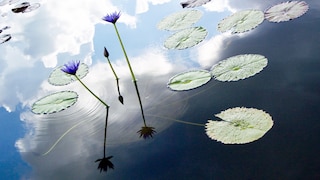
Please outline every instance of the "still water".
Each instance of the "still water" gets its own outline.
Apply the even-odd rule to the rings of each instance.
[[[233,33],[229,30],[221,32],[219,22],[233,14],[245,10],[255,10],[264,13],[268,8],[286,1],[273,0],[266,2],[250,0],[217,0],[198,7],[182,8],[180,2],[165,0],[108,1],[93,3],[87,0],[62,2],[40,0],[22,4],[18,1],[2,1],[0,6],[1,22],[0,66],[1,84],[0,90],[1,116],[1,136],[6,138],[1,138],[1,166],[12,170],[1,170],[3,179],[268,179],[320,179],[320,159],[315,155],[320,151],[319,140],[319,131],[320,125],[318,116],[320,97],[319,89],[320,45],[320,2],[313,0],[307,0],[302,3],[309,8],[301,16],[284,22],[271,22],[263,17],[262,21],[244,32]],[[225,110],[237,107],[255,108],[264,111],[272,117],[273,125],[262,137],[252,142],[241,144],[226,144],[208,137],[205,126],[209,119],[220,120],[214,116]],[[223,60],[242,54],[260,54],[268,59],[266,66],[252,76],[236,81],[220,81],[214,78],[200,87],[184,91],[173,91],[166,86],[170,78],[180,73],[198,69],[210,71],[212,67]],[[180,30],[164,30],[158,28],[158,23],[170,14],[194,9],[202,15],[188,27],[202,27],[207,34],[194,45],[181,49],[171,48],[165,45],[166,39]],[[54,86],[48,82],[48,78],[54,70],[71,60],[78,60],[88,65],[88,74],[80,80],[94,93],[110,106],[108,116],[106,141],[104,145],[106,107],[99,101],[76,80],[64,86]],[[36,114],[31,111],[34,103],[39,99],[59,91],[74,91],[79,96],[76,103],[62,111],[50,114]],[[120,35],[137,83],[145,117],[144,123],[134,82],[115,30],[112,24],[101,19],[112,12],[122,12],[115,24]],[[125,104],[119,102],[115,77],[104,55],[104,46],[108,51],[110,60],[119,79],[119,88]],[[109,158],[114,167],[101,172],[96,161],[105,156]],[[145,123],[156,130],[151,137],[144,139],[138,132]],[[285,12],[290,12],[293,8],[287,8]]]

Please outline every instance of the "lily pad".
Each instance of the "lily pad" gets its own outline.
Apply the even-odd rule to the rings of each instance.
[[[212,0],[187,0],[189,1],[182,2],[180,3],[183,8],[191,8],[201,6],[211,1]]]
[[[207,34],[207,30],[202,27],[194,27],[186,29],[177,32],[166,39],[164,43],[164,46],[169,49],[176,49],[180,50],[192,47],[198,44],[204,40]]]
[[[273,6],[266,10],[265,13],[265,17],[268,21],[273,22],[282,22],[291,20],[299,17],[306,13],[308,11],[309,7],[307,3],[303,1],[288,1]]]
[[[72,75],[66,73],[61,70],[62,66],[59,67],[53,70],[49,77],[48,82],[53,85],[58,86],[66,85],[74,81],[76,81],[76,78]],[[87,69],[89,69],[87,65],[83,63],[81,63],[76,73],[77,76],[81,79],[86,76],[89,70]]]
[[[215,116],[222,120],[218,121],[208,120],[205,127],[206,133],[210,138],[221,142],[225,144],[242,144],[252,142],[263,137],[265,133],[271,129],[273,125],[273,121],[271,116],[267,113],[263,111],[254,108],[236,107],[223,111]]]
[[[220,21],[218,25],[218,30],[221,32],[225,32],[231,30],[233,34],[234,33],[240,33],[248,31],[253,29],[263,22],[264,18],[264,14],[262,11],[258,10],[243,10],[245,11],[240,11],[233,14]]]
[[[172,77],[169,81],[167,85],[172,90],[180,91],[193,89],[201,86],[205,84],[210,81],[212,76],[211,75],[209,71],[203,70],[191,70],[193,71],[189,71],[178,74]]]
[[[187,10],[185,11],[177,12],[169,15],[161,20],[158,24],[157,27],[158,29],[172,31],[179,30],[187,28],[191,26],[199,20],[202,16],[202,12],[197,10]]]
[[[5,34],[1,36],[0,37],[0,44],[2,44],[9,41],[11,39],[11,35],[9,34]]]
[[[77,102],[78,96],[76,92],[70,91],[62,91],[60,92],[54,93],[44,97],[35,102],[32,106],[32,112],[36,114],[49,114],[59,112],[66,109],[70,107]]]
[[[237,81],[241,79],[244,79],[253,76],[263,70],[263,68],[267,66],[268,61],[267,58],[261,55],[257,54],[242,54],[244,55],[239,55],[231,57],[221,61],[217,64],[212,67],[211,70],[212,76],[216,79],[220,81]]]

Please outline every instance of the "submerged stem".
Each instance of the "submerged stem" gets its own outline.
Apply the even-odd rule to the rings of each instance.
[[[83,83],[77,75],[74,75],[79,82],[94,96],[96,98],[104,105],[107,107],[108,107],[110,106],[103,101],[95,94]]]
[[[191,125],[198,126],[203,126],[201,127],[206,126],[204,124],[189,122],[185,121],[172,118],[168,117],[153,115],[149,115],[148,113],[148,116],[161,118],[166,119],[172,121],[174,121],[180,123]]]
[[[109,110],[109,106],[107,106],[106,109],[106,117],[105,122],[104,137],[104,159],[106,156],[106,140],[107,130],[108,116]]]
[[[144,112],[141,99],[140,94],[138,88],[137,81],[133,81],[134,83],[138,98],[140,107],[143,120],[145,126],[147,126],[146,123]]]

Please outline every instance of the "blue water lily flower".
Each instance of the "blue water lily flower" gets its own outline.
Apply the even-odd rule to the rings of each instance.
[[[80,61],[69,61],[68,63],[64,64],[64,67],[60,69],[62,70],[62,71],[68,74],[72,75],[76,75],[76,73],[79,67],[80,63]]]
[[[115,11],[115,12],[108,14],[102,18],[102,20],[115,24],[116,22],[119,18],[121,14],[120,11],[118,12]]]

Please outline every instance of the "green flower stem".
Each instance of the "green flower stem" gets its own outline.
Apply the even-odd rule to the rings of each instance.
[[[119,41],[121,46],[126,59],[127,63],[129,67],[130,71],[133,81],[136,81],[135,75],[134,74],[130,63],[125,49],[123,44],[119,33],[117,27],[115,23],[113,24],[117,35]]]
[[[89,89],[80,79],[77,75],[74,75],[76,78],[88,91],[96,98],[104,105],[106,106],[107,109],[108,107],[110,106],[103,101]]]
[[[107,57],[106,57],[112,71],[115,77],[117,85],[118,94],[121,95],[120,93],[119,82],[119,78],[116,73],[113,67],[109,58]]]
[[[125,49],[123,44],[119,33],[117,27],[115,23],[113,24],[118,38],[124,54],[130,71],[132,78],[133,82],[135,86],[136,91],[139,101],[141,112],[144,123],[145,127],[146,126],[146,122],[143,109],[142,103],[138,87],[137,82],[137,81],[134,74],[130,63]]]
[[[119,79],[111,63],[111,62],[108,57],[106,57],[112,71],[117,81],[119,80]]]
[[[105,131],[104,136],[104,159],[106,157],[105,153],[106,155],[106,142],[107,128],[108,120],[109,106],[107,106],[106,109],[106,113],[105,126],[104,133]]]

